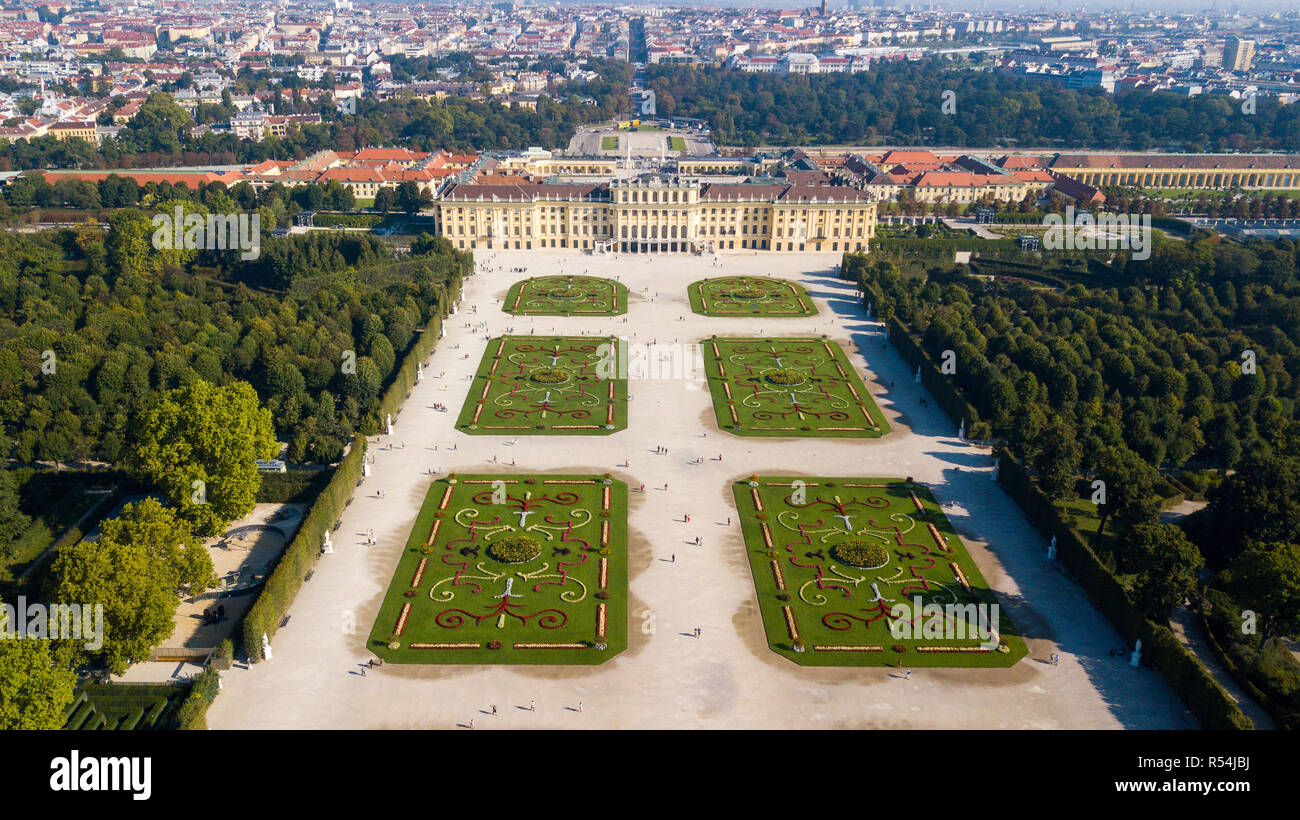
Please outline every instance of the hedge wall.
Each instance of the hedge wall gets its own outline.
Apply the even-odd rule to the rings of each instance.
[[[195,677],[190,692],[177,711],[177,728],[183,730],[206,730],[206,712],[219,691],[219,673],[214,669],[208,668]]]
[[[994,452],[1000,461],[998,481],[1025,513],[1030,523],[1046,538],[1056,535],[1059,558],[1097,607],[1129,645],[1142,639],[1144,659],[1162,675],[1192,713],[1206,729],[1252,729],[1254,725],[1195,655],[1180,643],[1169,629],[1146,618],[1132,603],[1123,587],[1073,528],[1063,521],[1051,500],[1037,488],[1026,470],[1004,447],[997,447]]]
[[[381,224],[384,219],[384,215],[376,213],[356,213],[318,212],[313,217],[313,227],[331,227],[337,225],[354,228],[373,228]]]
[[[980,421],[979,413],[960,395],[951,378],[941,372],[917,341],[909,325],[892,316],[889,320],[889,337],[911,369],[920,366],[923,385],[952,421],[954,427],[959,427],[964,419],[967,431],[974,438],[974,429]]]
[[[307,575],[318,557],[324,531],[333,529],[362,475],[366,442],[364,434],[359,433],[353,437],[351,446],[307,514],[296,536],[282,555],[255,603],[245,616],[242,631],[246,653],[251,663],[262,660],[262,634],[273,637]],[[446,285],[448,305],[442,305],[412,344],[379,403],[375,419],[382,421],[389,412],[397,414],[415,382],[417,364],[428,358],[437,343],[443,320],[441,313],[460,298],[463,277],[473,272],[473,256],[459,253],[459,269]]]
[[[1258,671],[1258,666],[1242,654],[1241,636],[1230,634],[1228,624],[1236,620],[1240,609],[1226,593],[1206,588],[1202,597],[1200,614],[1208,642],[1216,656],[1234,679],[1273,719],[1280,728],[1291,730],[1300,729],[1300,710],[1296,710],[1294,696],[1290,697],[1282,690],[1282,681],[1266,677],[1255,678],[1251,668]]]
[[[361,477],[366,444],[365,436],[357,435],[353,439],[349,450],[307,514],[296,536],[281,556],[256,601],[244,617],[243,628],[245,648],[250,662],[262,661],[262,635],[273,636],[319,554],[323,533],[333,529]]]
[[[332,469],[319,470],[289,470],[283,473],[262,473],[262,481],[256,496],[256,503],[309,503],[321,492],[328,483],[332,474]]]

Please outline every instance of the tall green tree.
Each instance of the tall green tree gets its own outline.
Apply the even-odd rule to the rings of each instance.
[[[1178,526],[1167,524],[1139,524],[1130,528],[1123,537],[1119,555],[1120,570],[1134,574],[1133,597],[1136,604],[1158,622],[1167,621],[1172,610],[1193,594],[1197,587],[1199,571],[1203,565],[1203,557]]]
[[[1235,600],[1257,613],[1264,625],[1260,640],[1261,648],[1270,637],[1279,634],[1293,635],[1300,631],[1300,544],[1275,542],[1269,543],[1256,542],[1251,544],[1240,556],[1230,571],[1225,574],[1225,580]]]
[[[274,457],[277,449],[270,412],[261,406],[251,384],[238,381],[219,387],[201,379],[195,379],[180,387],[157,397],[143,412],[135,427],[136,442],[129,448],[128,465],[134,474],[162,488],[167,499],[200,534],[209,535],[219,532],[228,521],[245,515],[252,508],[262,479],[254,461]]]
[[[87,650],[82,642],[68,641],[65,650],[75,656],[83,653],[91,660],[103,662],[114,674],[122,674],[129,664],[147,659],[151,649],[171,634],[182,590],[198,595],[216,582],[209,555],[183,519],[155,499],[149,498],[124,506],[119,516],[100,523],[100,537],[95,541],[82,540],[70,548],[59,551],[51,568],[47,599],[60,603],[102,605],[104,613],[103,645],[97,650]]]
[[[0,730],[51,730],[61,728],[64,722],[63,711],[73,699],[76,676],[70,668],[57,660],[50,641],[37,638],[0,638]],[[0,634],[8,634],[7,614],[0,608]]]

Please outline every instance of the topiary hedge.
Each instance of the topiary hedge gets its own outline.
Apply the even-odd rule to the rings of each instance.
[[[843,563],[862,569],[874,569],[882,566],[888,562],[888,552],[883,545],[864,539],[849,539],[832,546],[831,554]]]
[[[528,536],[520,535],[513,535],[498,539],[490,543],[487,548],[488,554],[499,562],[510,564],[518,564],[525,563],[534,559],[541,553],[541,544],[536,540]]]
[[[245,647],[249,660],[253,662],[262,660],[262,634],[273,637],[307,574],[318,557],[324,531],[333,529],[361,477],[366,443],[364,436],[357,435],[329,481],[305,516],[303,523],[267,579],[259,596],[244,618],[243,631]]]
[[[184,730],[206,730],[206,712],[219,691],[219,674],[215,669],[207,668],[195,678],[190,692],[178,710],[177,715],[177,728]]]

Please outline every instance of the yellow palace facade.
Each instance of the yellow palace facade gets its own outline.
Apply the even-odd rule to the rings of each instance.
[[[873,195],[848,187],[826,185],[706,183],[663,174],[649,174],[597,184],[453,184],[435,202],[439,233],[459,249],[563,249],[628,253],[677,253],[742,250],[759,250],[779,252],[865,250],[876,229],[876,206]]]

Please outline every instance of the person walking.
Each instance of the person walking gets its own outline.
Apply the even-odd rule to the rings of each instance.
[[[535,706],[535,699],[530,699],[530,711],[534,712],[536,711]]]
[[[498,715],[497,708],[495,704],[494,703],[491,707],[491,712],[492,716],[496,716]]]
[[[910,677],[911,671],[909,667],[905,672],[905,680],[906,680],[910,681]]]

